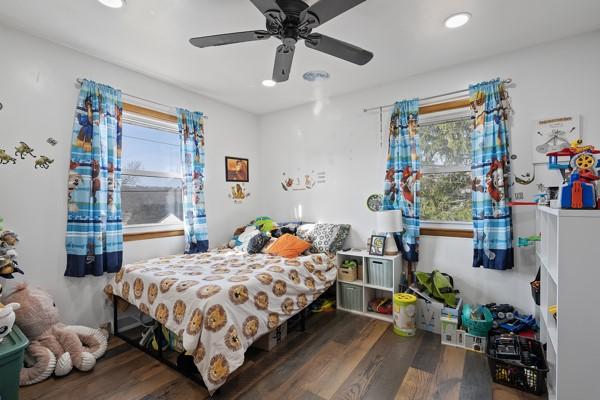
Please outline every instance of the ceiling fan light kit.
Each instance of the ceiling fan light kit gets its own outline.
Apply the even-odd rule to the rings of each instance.
[[[306,47],[322,52],[358,65],[364,65],[372,59],[373,53],[356,46],[328,36],[311,32],[317,27],[360,4],[366,0],[321,0],[311,6],[300,0],[250,0],[266,19],[266,30],[259,30],[207,36],[189,39],[191,44],[200,48],[246,42],[264,40],[274,37],[283,43],[277,47],[272,79],[276,83],[287,81],[290,75],[296,44],[303,39]]]

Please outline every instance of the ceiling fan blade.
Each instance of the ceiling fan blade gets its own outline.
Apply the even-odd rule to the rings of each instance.
[[[266,18],[268,22],[279,24],[285,19],[285,13],[281,9],[275,0],[250,0],[253,4]]]
[[[366,65],[373,57],[373,53],[343,41],[319,34],[310,34],[305,40],[305,45],[310,48],[342,59],[358,65]]]
[[[218,46],[253,41],[269,39],[272,35],[266,31],[258,30],[256,31],[249,31],[233,33],[215,35],[193,38],[189,40],[192,45],[201,48],[214,46]]]
[[[362,3],[367,0],[320,0],[303,12],[315,15],[318,20],[317,26],[321,25],[337,16]],[[312,27],[316,27],[314,24]]]
[[[282,11],[278,4],[277,4],[275,0],[250,0],[254,5],[263,15],[269,11],[271,11],[276,10],[274,11],[282,12]]]
[[[276,56],[273,72],[272,80],[276,82],[283,82],[288,80],[291,69],[295,49],[295,45],[285,45],[281,44],[283,45],[278,46]]]

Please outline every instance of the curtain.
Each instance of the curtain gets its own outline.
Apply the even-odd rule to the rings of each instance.
[[[183,109],[177,109],[178,122],[181,139],[181,157],[183,164],[184,185],[183,190],[184,225],[186,245],[185,249],[186,253],[196,253],[208,251],[208,239],[204,192],[204,178],[205,156],[204,147],[205,143],[203,114],[199,112],[193,112]]]
[[[89,274],[99,276],[106,272],[117,272],[122,267],[122,235],[121,202],[120,190],[121,178],[122,96],[120,91],[85,79],[80,90],[72,132],[71,155],[68,179],[68,216],[66,242],[67,262],[65,276],[82,277]]]
[[[405,259],[409,261],[418,261],[418,246],[420,222],[419,218],[420,210],[419,191],[420,169],[420,159],[419,136],[417,132],[419,101],[416,99],[397,102],[392,113],[389,132],[389,142],[385,180],[383,210],[402,210],[404,231],[401,237],[401,251]]]
[[[474,248],[473,267],[482,267],[502,270],[513,268],[512,232],[511,209],[508,204],[509,200],[509,169],[508,114],[509,107],[507,94],[499,79],[470,86],[471,105],[475,113],[475,122],[472,137],[472,211],[474,234]]]

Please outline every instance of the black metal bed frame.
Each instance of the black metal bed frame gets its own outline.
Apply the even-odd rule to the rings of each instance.
[[[158,350],[154,351],[139,344],[139,342],[128,337],[119,331],[118,322],[118,302],[121,300],[119,296],[115,295],[113,297],[113,331],[114,335],[128,344],[149,355],[161,363],[167,366],[202,386],[206,387],[201,375],[198,373],[191,373],[187,370],[178,367],[178,365],[164,357],[161,343],[164,338],[162,329],[163,325],[154,319],[157,325],[153,332],[156,335],[158,344]],[[299,312],[300,317],[299,322],[299,331],[304,332],[306,328],[306,318],[308,306]]]

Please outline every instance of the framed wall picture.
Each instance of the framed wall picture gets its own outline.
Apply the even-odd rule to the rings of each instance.
[[[242,158],[225,156],[226,182],[249,182],[249,163],[248,159]]]
[[[371,238],[369,250],[369,254],[371,255],[382,256],[384,255],[384,250],[385,246],[386,236],[380,235],[372,235]]]

